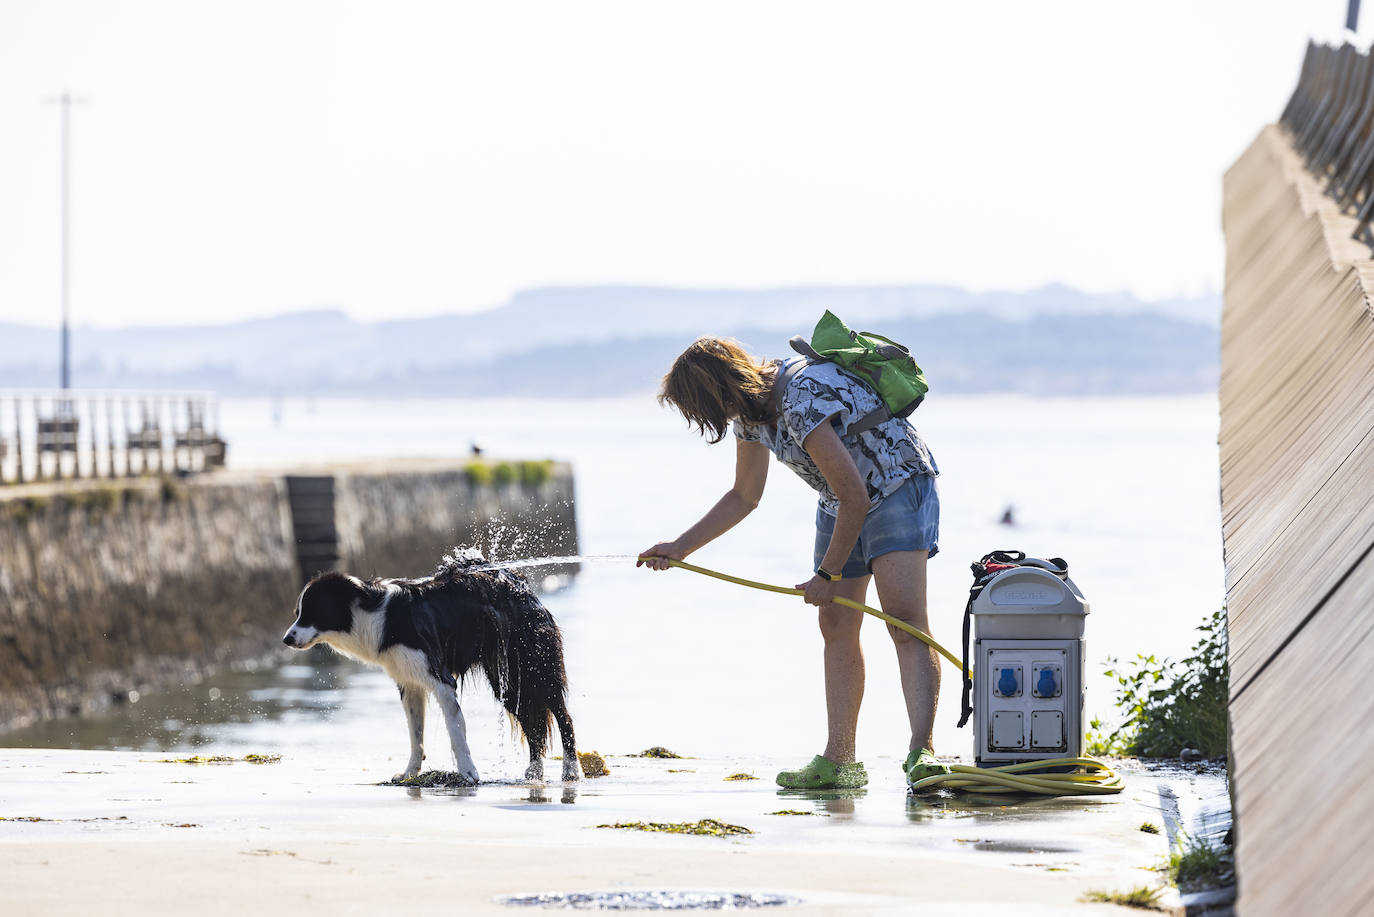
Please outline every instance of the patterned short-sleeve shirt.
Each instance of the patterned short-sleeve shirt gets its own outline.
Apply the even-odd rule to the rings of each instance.
[[[732,426],[735,436],[742,441],[761,443],[819,493],[820,508],[831,515],[838,515],[839,502],[821,472],[801,445],[808,435],[829,419],[845,443],[865,483],[872,506],[897,489],[912,475],[939,473],[933,455],[912,425],[905,418],[892,418],[854,437],[845,435],[847,429],[881,404],[878,396],[870,388],[830,363],[809,363],[801,367],[788,382],[777,421],[772,424],[747,425],[735,420]]]

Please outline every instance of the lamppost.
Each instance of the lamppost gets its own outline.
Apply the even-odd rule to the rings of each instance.
[[[64,391],[70,388],[69,347],[70,342],[69,319],[69,216],[70,205],[69,184],[69,150],[70,110],[73,104],[82,104],[84,100],[79,99],[64,91],[59,97],[47,100],[49,104],[58,104],[61,109],[61,280],[61,387]]]

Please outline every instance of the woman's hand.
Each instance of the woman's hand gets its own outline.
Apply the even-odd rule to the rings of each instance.
[[[681,560],[685,558],[687,552],[681,548],[677,540],[672,542],[660,543],[640,553],[636,563],[636,567],[643,565],[655,570],[668,570],[671,566],[667,560]]]
[[[804,591],[804,601],[810,605],[822,606],[833,601],[836,589],[834,582],[817,574],[808,581],[794,586]]]

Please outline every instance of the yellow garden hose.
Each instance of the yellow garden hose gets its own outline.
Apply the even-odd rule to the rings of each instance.
[[[1124,781],[1109,765],[1093,757],[1068,757],[1024,762],[993,768],[982,768],[966,765],[949,765],[949,773],[934,775],[910,784],[910,789],[915,792],[944,787],[979,794],[1027,793],[1049,796],[1118,794],[1124,789]],[[834,602],[876,617],[922,640],[963,671],[963,663],[929,635],[910,624],[869,606],[837,596]],[[749,580],[669,558],[640,556],[639,561],[665,560],[669,565],[746,587],[787,595],[804,595],[803,590]],[[1067,769],[1074,769],[1057,773],[1043,773],[1047,769]]]
[[[841,597],[834,597],[833,602],[874,616],[920,639],[946,658],[962,672],[963,666],[961,660],[927,634],[908,623],[869,606]],[[801,589],[784,587],[740,578],[674,559],[658,557],[651,558],[642,556],[638,560],[665,560],[669,565],[747,587],[782,594],[800,596],[805,593]],[[974,669],[970,668],[970,678]]]

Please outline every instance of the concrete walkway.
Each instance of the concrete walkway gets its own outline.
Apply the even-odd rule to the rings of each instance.
[[[366,771],[355,762],[290,759],[270,764],[180,764],[164,753],[2,749],[0,764],[0,897],[9,913],[39,915],[256,914],[375,913],[512,914],[529,910],[500,903],[501,896],[562,892],[665,890],[782,894],[799,902],[763,912],[785,914],[1059,915],[1141,911],[1083,900],[1086,893],[1161,885],[1170,807],[1157,779],[1140,770],[1127,770],[1128,789],[1118,797],[974,803],[952,798],[907,799],[896,761],[868,761],[872,784],[862,791],[784,795],[770,782],[774,767],[719,759],[668,760],[610,757],[611,775],[571,785],[486,784],[473,789],[423,791],[372,785],[391,775]],[[745,826],[754,834],[731,837],[665,835],[595,827],[625,821],[694,822],[705,817]],[[1159,900],[1164,910],[1180,914],[1178,893],[1168,888]],[[755,773],[761,780],[724,780],[740,771]],[[1161,827],[1159,835],[1140,830],[1145,821]]]

